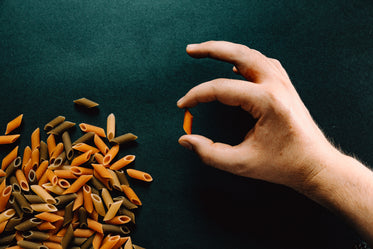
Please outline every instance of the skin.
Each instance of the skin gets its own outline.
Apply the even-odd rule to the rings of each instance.
[[[215,142],[205,137],[193,134],[180,137],[179,144],[197,153],[203,162],[211,166],[239,175],[285,185],[305,195],[328,208],[342,215],[361,232],[362,236],[372,245],[373,241],[373,174],[369,169],[353,158],[343,154],[330,143],[316,124],[292,84],[286,72],[279,62],[243,45],[220,41],[210,41],[205,43],[188,45],[186,51],[192,58],[210,58],[227,62],[233,64],[233,71],[243,76],[246,80],[217,79],[197,85],[177,102],[178,108],[190,108],[202,103],[217,101],[230,106],[239,106],[244,110],[250,113],[257,121],[253,129],[249,131],[241,143],[235,146]]]

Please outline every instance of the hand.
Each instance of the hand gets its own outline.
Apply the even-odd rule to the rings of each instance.
[[[243,76],[247,80],[218,79],[203,83],[193,88],[177,102],[178,108],[190,108],[195,106],[199,103],[209,102],[217,100],[226,105],[237,106],[248,112],[257,120],[254,126],[239,145],[233,146],[221,143],[216,143],[205,137],[198,135],[184,135],[178,140],[181,145],[196,152],[205,163],[220,169],[239,175],[264,180],[275,183],[283,184],[301,191],[310,180],[322,170],[322,162],[326,157],[338,152],[327,140],[315,123],[304,105],[279,61],[265,56],[259,52],[242,45],[219,41],[211,41],[199,44],[188,45],[186,50],[189,55],[195,58],[203,58],[207,57],[228,62],[234,65],[233,71]]]

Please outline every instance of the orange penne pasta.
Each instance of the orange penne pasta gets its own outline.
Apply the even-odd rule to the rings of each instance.
[[[22,114],[18,116],[14,119],[8,123],[6,128],[5,135],[9,134],[11,132],[20,126],[22,122],[23,114]]]
[[[135,179],[136,179],[144,181],[149,182],[153,181],[153,179],[150,174],[149,174],[145,172],[133,169],[127,169],[127,174],[131,177]]]
[[[63,238],[64,237],[61,237],[51,233],[49,233],[49,236],[48,241],[57,243],[61,243]]]
[[[46,174],[48,179],[52,184],[53,185],[57,185],[58,181],[58,177],[56,176],[52,170],[48,169],[47,169],[45,173]]]
[[[72,185],[65,179],[58,179],[58,181],[57,185],[62,188],[66,189],[70,187]]]
[[[0,212],[0,223],[4,221],[8,220],[15,215],[16,211],[13,209],[7,209],[7,210],[2,212],[1,214]]]
[[[99,215],[98,213],[94,208],[91,214],[89,214],[89,216],[90,218],[96,221],[98,221]]]
[[[118,170],[126,166],[135,160],[135,156],[133,155],[128,155],[118,160],[110,166],[110,169],[114,170]]]
[[[92,153],[96,153],[99,152],[99,149],[92,146],[88,145],[84,143],[79,143],[75,145],[72,148],[79,151],[83,152],[92,151]]]
[[[108,152],[105,156],[103,161],[103,165],[110,165],[108,164],[112,161],[119,151],[119,145],[117,144],[118,145],[114,145]]]
[[[121,185],[123,191],[129,200],[136,205],[141,206],[142,204],[140,200],[136,194],[131,187],[130,187],[126,185]]]
[[[29,191],[29,185],[25,175],[24,176],[24,172],[22,170],[18,169],[17,171],[16,169],[15,175],[18,182],[18,183],[23,191]]]
[[[89,160],[91,156],[92,152],[92,150],[90,150],[74,158],[72,162],[71,161],[71,166],[78,166],[83,164]]]
[[[103,157],[103,155],[99,153],[95,153],[94,156],[96,160],[99,164],[103,164],[104,155]]]
[[[92,213],[93,209],[93,204],[91,194],[92,193],[91,188],[89,185],[84,185],[82,189],[83,193],[84,207],[88,213]]]
[[[62,247],[61,243],[52,242],[48,241],[43,241],[45,242],[42,242],[44,246],[45,246],[50,249],[62,249]],[[61,241],[62,243],[62,240]]]
[[[87,219],[88,228],[92,229],[92,230],[97,232],[103,234],[103,231],[102,224],[92,219],[88,218]]]
[[[53,163],[56,158],[64,151],[64,146],[62,142],[61,142],[59,143],[58,143],[52,152],[52,154],[50,156],[50,163]]]
[[[96,233],[92,243],[93,249],[99,249],[101,245],[103,238],[104,235],[100,233]]]
[[[186,134],[190,134],[192,133],[192,129],[193,117],[189,110],[187,109],[185,109],[184,120],[183,124],[183,128],[186,133]]]
[[[39,149],[40,147],[40,129],[38,128],[36,128],[33,132],[31,136],[31,147],[32,151],[36,149]]]
[[[0,177],[6,176],[6,174],[4,170],[0,169]]]
[[[112,249],[120,239],[120,236],[118,235],[112,236],[108,235],[107,237],[108,239],[103,242],[100,248],[101,249]]]
[[[38,185],[31,185],[30,187],[32,191],[45,201],[46,203],[51,204],[55,204],[56,202],[56,201],[53,196],[52,196],[42,187]]]
[[[4,170],[9,166],[12,161],[16,158],[18,154],[18,150],[19,146],[16,146],[8,155],[3,158],[2,162],[1,169]]]
[[[111,113],[107,118],[107,137],[109,141],[115,137],[115,117],[113,113]]]
[[[82,124],[79,124],[80,129],[84,132],[93,132],[99,136],[104,137],[106,137],[104,129],[100,127],[84,123],[80,123]]]
[[[26,146],[24,150],[23,157],[22,165],[22,169],[24,169],[24,167],[29,160],[30,159],[31,159],[32,150],[31,149],[29,146]]]
[[[40,156],[39,149],[36,148],[36,149],[32,151],[31,157],[32,163],[32,167],[33,169],[37,169],[37,168],[39,165],[40,160]]]
[[[45,172],[47,169],[49,165],[49,162],[47,161],[43,161],[39,166],[35,172],[37,179],[38,180],[40,180],[42,176]]]
[[[7,181],[3,180],[0,185],[0,194],[6,187],[6,182]]]
[[[100,151],[102,154],[106,155],[109,150],[108,146],[105,143],[96,133],[94,136],[94,142],[96,146]]]
[[[4,135],[0,136],[0,144],[10,144],[15,142],[20,136],[21,135],[18,134],[14,135]]]
[[[75,193],[76,192],[83,186],[92,178],[92,175],[81,175],[68,189],[63,192],[63,194]]]
[[[56,146],[56,143],[55,138],[53,134],[50,134],[47,139],[47,144],[49,156],[51,156]]]
[[[38,181],[38,185],[40,185],[40,186],[48,182],[48,179],[46,174],[43,174],[39,180]]]
[[[60,178],[67,179],[77,179],[78,177],[76,175],[75,176],[71,170],[66,170],[68,169],[62,170],[62,169],[60,170],[54,170],[55,175]]]
[[[76,193],[77,195],[76,199],[75,199],[73,207],[73,211],[77,210],[80,207],[84,204],[84,198],[83,191],[82,189],[80,190]]]
[[[97,171],[98,174],[103,178],[110,178],[111,180],[112,176],[105,167],[101,164],[91,164],[95,171]]]
[[[112,249],[118,249],[128,241],[129,237],[121,237],[117,243],[116,243]]]
[[[37,229],[41,231],[45,230],[49,230],[56,229],[56,226],[54,225],[50,222],[46,221],[47,222],[44,222],[37,226]],[[63,221],[62,222],[63,224]]]
[[[128,223],[132,220],[131,219],[129,216],[123,215],[119,215],[121,216],[116,216],[109,220],[105,221],[106,223],[116,225],[120,225]]]
[[[32,160],[33,159],[29,159],[27,163],[25,165],[23,169],[23,170],[26,176],[27,175],[28,175],[31,169],[33,169]]]
[[[61,216],[54,213],[47,212],[43,212],[41,213],[40,213],[36,215],[35,216],[35,217],[40,219],[43,220],[51,222],[55,222],[59,220],[63,220],[65,218]]]
[[[92,175],[93,173],[93,169],[82,167],[74,166],[73,165],[70,169],[73,174],[81,176],[79,175]]]
[[[93,235],[95,231],[90,229],[83,229],[77,228],[79,229],[75,229],[74,234],[75,237],[87,238]]]
[[[10,184],[9,186],[5,187],[1,192],[0,190],[0,212],[3,212],[5,210],[6,206],[8,203],[8,201],[12,192],[12,188]]]

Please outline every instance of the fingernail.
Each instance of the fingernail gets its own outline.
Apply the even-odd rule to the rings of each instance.
[[[177,101],[177,106],[181,106],[181,105],[183,101],[183,97],[181,98]]]
[[[196,48],[197,44],[188,44],[186,49],[188,50],[192,50]]]
[[[190,150],[194,150],[193,149],[192,143],[191,145],[189,142],[182,140],[183,141],[179,141],[180,145]]]

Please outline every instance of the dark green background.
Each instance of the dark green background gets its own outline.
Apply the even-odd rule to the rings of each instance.
[[[185,55],[186,44],[212,40],[227,40],[247,45],[281,61],[312,115],[325,132],[330,137],[347,152],[355,154],[364,162],[373,165],[372,149],[373,93],[373,4],[371,0],[349,1],[342,0],[328,1],[321,0],[309,1],[200,0],[196,1],[178,0],[84,0],[78,1],[0,0],[0,126],[5,130],[6,123],[21,113],[25,113],[20,144],[22,149],[30,143],[29,136],[36,127],[40,127],[57,115],[65,115],[68,120],[104,126],[108,114],[112,112],[116,115],[118,133],[132,132],[139,136],[137,146],[123,149],[121,155],[133,153],[137,156],[135,167],[150,172],[155,180],[150,184],[132,183],[145,205],[138,214],[138,225],[133,237],[134,242],[148,248],[351,248],[359,238],[354,231],[339,218],[306,198],[285,187],[231,175],[203,165],[195,155],[177,144],[178,137],[183,134],[182,127],[183,112],[176,107],[176,101],[196,84],[219,77],[238,78],[231,71],[231,65],[210,60],[195,60]],[[210,103],[191,109],[195,117],[194,131],[217,140],[233,144],[238,143],[251,124],[250,118],[238,109]],[[84,96],[100,103],[99,113],[87,113],[75,108],[72,100]],[[2,146],[1,157],[9,152],[12,147]],[[77,129],[72,135],[76,139],[81,133]]]

